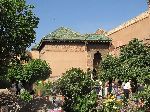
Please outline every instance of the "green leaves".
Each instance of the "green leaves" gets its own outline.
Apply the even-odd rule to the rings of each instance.
[[[144,90],[137,93],[135,93],[136,97],[137,100],[142,99],[144,99],[144,106],[145,104],[148,108],[150,105],[150,94],[149,96],[150,90],[150,51],[150,47],[137,39],[133,39],[127,45],[123,46],[120,50],[120,55],[119,57],[107,56],[102,62],[99,71],[99,78],[105,81],[110,79],[108,78],[115,79],[119,79],[123,81],[128,81],[126,80],[132,79],[132,82],[135,88],[136,89],[137,89],[137,83],[142,84],[143,84]],[[109,110],[103,110],[106,111],[113,111],[111,105],[108,105],[108,107],[105,105],[104,107]],[[144,84],[145,85],[147,86],[144,87]],[[136,90],[135,91],[132,92],[136,92]]]
[[[81,108],[86,108],[81,104],[82,102],[82,98],[86,101],[88,101],[89,98],[88,95],[86,99],[84,99],[85,96],[90,94],[92,86],[93,86],[93,82],[90,77],[89,74],[84,73],[81,69],[77,68],[73,68],[65,72],[61,78],[55,83],[57,86],[56,88],[61,92],[64,97],[65,95],[65,102],[63,106],[65,111],[77,112],[77,110],[80,111],[78,110],[79,108],[82,109],[79,107],[75,107],[80,105],[84,107]],[[91,105],[93,104],[88,104]],[[74,109],[76,108],[76,110]]]
[[[23,90],[25,91],[21,92],[20,97],[22,100],[28,102],[32,100],[32,96],[30,94],[27,90]]]
[[[114,57],[110,55],[109,55],[105,58],[106,59],[102,61],[101,66],[101,68],[100,66],[98,73],[99,71],[100,76],[99,76],[101,80],[105,81],[109,79],[110,78],[115,78],[113,79],[118,78],[117,72],[118,74],[120,70],[119,66],[120,68],[121,65],[120,60],[116,57]]]
[[[70,97],[78,97],[76,96],[81,95],[85,94],[85,93],[90,91],[91,83],[90,77],[89,79],[87,75],[86,77],[86,72],[85,74],[82,70],[75,68],[73,68],[71,69],[65,73],[64,74],[60,80],[59,78],[59,86],[61,90],[62,88],[62,92],[65,96]],[[69,92],[66,92],[67,91]]]
[[[145,80],[149,80],[150,70],[150,50],[149,46],[146,45],[137,39],[132,39],[127,45],[122,47],[120,51],[120,55],[119,57],[107,56],[102,62],[100,69],[99,68],[100,79],[102,79],[105,81],[109,79],[109,78],[118,79],[127,80],[131,78],[133,78],[137,79],[138,82],[142,83],[146,83]]]
[[[50,75],[51,74],[51,70],[47,63],[45,62],[47,61],[43,61],[39,59],[35,60],[33,60],[29,61],[29,63],[25,65],[24,66],[24,76],[28,78],[25,79],[30,80],[31,83],[33,83],[37,81],[38,80],[43,80],[47,79]]]
[[[11,81],[15,79],[18,80],[22,79],[22,76],[23,66],[19,64],[15,64],[17,65],[13,65],[9,70],[8,68],[8,72],[7,77],[10,79],[8,80],[12,80]]]
[[[39,18],[34,15],[32,11],[33,7],[29,6],[31,5],[26,5],[26,1],[24,0],[0,0],[0,16],[1,14],[0,21],[0,43],[3,43],[1,44],[0,45],[0,63],[1,63],[0,67],[0,71],[7,71],[8,65],[9,64],[11,59],[14,58],[15,58],[24,52],[25,52],[26,48],[28,47],[34,42],[35,38],[35,28],[37,28],[37,25],[39,21]],[[2,73],[0,74],[4,74],[6,73]]]
[[[130,41],[128,45],[125,46],[120,49],[121,53],[120,51],[120,58],[123,62],[124,61],[130,58],[135,58],[139,56],[145,56],[150,55],[149,47],[145,45],[142,41],[139,41],[138,39],[134,39]]]
[[[8,74],[7,76],[10,80],[14,79],[19,80],[25,80],[25,81],[30,83],[31,84],[32,84],[38,80],[43,80],[47,79],[50,75],[51,74],[51,70],[49,66],[46,62],[47,61],[43,61],[39,59],[35,59],[37,60],[31,60],[27,63],[29,64],[21,65],[22,64],[12,65],[12,67],[8,70]]]
[[[88,94],[87,95],[78,97],[77,100],[78,103],[75,103],[74,106],[74,111],[77,112],[90,112],[95,109],[95,108],[97,105],[97,94],[94,92],[92,92]]]

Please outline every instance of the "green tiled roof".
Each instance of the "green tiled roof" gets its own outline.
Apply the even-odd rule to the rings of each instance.
[[[61,27],[57,29],[51,33],[43,37],[40,43],[36,44],[33,48],[32,46],[32,49],[38,49],[39,47],[40,45],[41,47],[42,42],[45,41],[53,42],[62,41],[60,42],[66,41],[70,42],[71,41],[94,41],[98,42],[96,41],[105,42],[103,41],[108,42],[112,41],[111,40],[111,39],[103,35],[95,34],[85,34],[83,35],[77,32],[75,32],[68,28],[62,27]]]
[[[95,40],[107,41],[111,41],[111,39],[103,35],[95,34],[88,34],[90,35],[86,36],[86,40],[92,40],[97,41]]]
[[[72,31],[71,29],[63,27],[61,27],[57,29],[51,33],[45,36],[44,39],[72,39],[77,38],[77,39],[81,37],[82,35],[80,33]]]

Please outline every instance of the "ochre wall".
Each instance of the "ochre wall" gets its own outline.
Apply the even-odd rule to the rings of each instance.
[[[98,50],[101,55],[102,59],[104,59],[109,52],[109,44],[111,43],[96,43],[98,44],[94,43],[91,43],[87,45],[87,52],[88,54],[87,59],[88,63],[87,61],[88,67],[89,68],[92,70],[93,68],[93,64],[94,54],[97,53]]]
[[[149,38],[150,36],[150,16],[142,20],[138,21],[135,23],[131,24],[131,25],[120,30],[116,32],[109,35],[108,35],[111,39],[112,37],[112,43],[115,47],[119,47],[120,46],[128,43],[131,39],[136,38],[141,39],[139,40],[144,40],[145,38]]]
[[[80,68],[84,70],[86,72],[88,68],[93,69],[93,61],[94,55],[98,50],[101,54],[103,59],[108,53],[109,51],[109,43],[88,43],[86,46],[85,43],[45,43],[41,49],[40,51],[39,58],[43,60],[46,60],[47,62],[50,66],[52,70],[52,75],[51,73],[50,79],[54,80],[63,75],[61,74],[67,72],[65,71],[73,67],[76,68]]]
[[[119,47],[123,45],[128,44],[128,42],[134,38],[138,38],[140,40],[144,40],[144,42],[148,42],[150,38],[150,10],[148,11],[147,11],[136,17],[130,20],[124,24],[123,24],[118,27],[108,32],[107,36],[111,38],[112,40],[112,45],[110,49],[110,54],[117,56],[119,56],[120,49]],[[119,30],[113,32],[113,30],[116,30],[118,28]]]
[[[64,44],[60,43],[60,44],[58,43],[56,44],[52,43],[54,44],[45,45],[40,52],[40,59],[44,60],[48,61],[47,62],[50,66],[52,70],[51,78],[54,78],[62,75],[62,73],[63,73],[67,70],[73,67],[80,68],[82,68],[85,72],[87,69],[87,52],[85,52],[85,48],[84,44],[73,44],[75,43],[68,44]]]
[[[35,50],[33,50],[32,49],[31,54],[32,59],[39,59],[39,51]]]

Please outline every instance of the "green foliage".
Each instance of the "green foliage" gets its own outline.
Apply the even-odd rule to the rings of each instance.
[[[20,80],[24,77],[22,77],[23,69],[23,65],[19,64],[13,64],[11,68],[8,69],[8,74],[7,75],[8,79],[12,81],[13,80],[15,79],[19,81]]]
[[[29,64],[24,65],[23,75],[23,79],[28,82],[33,83],[37,81],[38,80],[43,80],[47,79],[50,75],[51,74],[51,70],[49,66],[46,62],[47,61],[43,61],[39,59],[35,59],[37,60],[32,60],[27,63]]]
[[[102,64],[99,71],[100,77],[100,78],[104,80],[108,80],[110,77],[114,79],[120,79],[127,80],[131,78],[135,78],[138,82],[145,83],[146,83],[145,80],[148,80],[150,79],[150,48],[137,39],[132,39],[127,45],[122,47],[120,51],[121,52],[119,57],[107,56],[105,60],[102,61]],[[148,82],[150,81],[146,81]]]
[[[2,43],[0,46],[0,67],[1,75],[6,74],[7,69],[10,62],[12,58],[15,58],[24,52],[25,52],[26,48],[28,47],[34,42],[35,38],[35,28],[37,28],[37,23],[38,25],[39,20],[34,14],[32,11],[33,7],[34,6],[28,5],[26,5],[26,1],[24,0],[0,0],[0,16],[1,14],[0,23],[0,38],[1,36],[0,43]]]
[[[23,65],[17,64],[16,65],[12,65],[12,67],[8,70],[8,74],[7,76],[10,80],[14,79],[19,80],[23,80],[30,83],[31,84],[32,84],[38,80],[44,80],[48,78],[51,72],[51,70],[49,66],[46,62],[47,61],[43,61],[39,59],[35,59],[37,60],[30,60],[27,64]]]
[[[150,50],[148,46],[146,46],[143,42],[138,40],[139,39],[134,39],[130,41],[129,44],[128,44],[120,49],[120,59],[123,61],[127,60],[131,58],[135,58],[139,57],[141,60],[142,56],[145,60],[147,58],[148,61],[150,58],[149,59],[150,53],[150,51],[148,50]],[[149,60],[148,62],[146,61],[145,65],[150,65],[150,64]],[[146,58],[143,57],[144,55],[145,57]]]
[[[74,107],[74,111],[77,112],[90,112],[94,111],[96,106],[97,106],[97,94],[94,92],[92,92],[84,96],[80,97],[77,98],[77,103],[75,103],[73,107]]]
[[[27,90],[25,90],[20,94],[20,98],[24,101],[28,102],[32,100],[32,96],[30,94]]]
[[[40,89],[41,92],[42,97],[43,96],[48,95],[52,95],[51,89],[52,87],[52,83],[50,82],[46,83],[37,83],[35,87],[36,92],[38,92]]]
[[[106,59],[103,60],[101,66],[99,70],[99,75],[100,79],[102,79],[105,81],[110,79],[108,78],[118,79],[122,79],[120,80],[125,81],[131,79],[132,79],[135,87],[137,88],[136,86],[137,82],[141,84],[147,85],[145,86],[145,90],[138,93],[139,94],[135,93],[135,95],[137,100],[142,98],[143,100],[144,98],[145,104],[146,106],[150,106],[150,99],[149,95],[150,91],[149,87],[150,83],[150,47],[137,39],[133,39],[127,45],[123,46],[120,50],[120,55],[119,57],[107,56]],[[110,109],[112,109],[111,107]]]
[[[104,59],[106,60],[103,60],[99,69],[98,72],[100,75],[100,79],[104,81],[109,80],[107,79],[114,78],[112,79],[118,78],[117,73],[119,73],[119,69],[121,68],[119,68],[121,65],[120,60],[116,57],[111,56],[113,55],[109,55]]]
[[[124,46],[121,50],[121,53],[119,59],[121,60],[122,64],[122,69],[123,73],[125,78],[130,78],[128,77],[132,78],[132,77],[137,79],[139,81],[137,82],[146,83],[145,80],[149,80],[150,76],[150,50],[149,46],[146,45],[137,39],[133,39],[135,40],[130,41],[128,45]]]
[[[144,108],[145,110],[149,108],[150,106],[150,94],[149,96],[150,92],[150,86],[149,85],[145,87],[144,90],[145,91],[139,91],[137,95],[136,93],[133,97],[139,100],[143,100],[144,104]]]
[[[74,112],[75,110],[73,109],[77,107],[73,107],[75,106],[79,103],[81,102],[78,102],[78,98],[84,98],[82,97],[90,93],[91,89],[91,87],[93,83],[89,75],[83,72],[83,71],[78,68],[73,68],[67,71],[63,74],[62,78],[60,78],[56,84],[57,84],[57,87],[55,88],[59,89],[59,90],[65,98],[65,102],[63,106],[65,111],[69,111]]]

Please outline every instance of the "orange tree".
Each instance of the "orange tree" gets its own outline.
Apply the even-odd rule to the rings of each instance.
[[[47,63],[45,63],[47,62],[39,59],[35,59],[37,60],[30,60],[27,64],[23,65],[19,64],[15,64],[15,66],[13,63],[12,67],[9,68],[8,71],[7,77],[11,80],[13,80],[14,79],[20,81],[18,80],[24,81],[30,84],[32,84],[38,80],[43,80],[47,79],[50,75],[51,73],[51,69]]]
[[[91,88],[92,90],[93,83],[89,75],[82,70],[78,68],[72,68],[64,73],[62,77],[55,83],[55,87],[57,88],[57,92],[59,91],[65,98],[65,103],[64,101],[63,109],[67,112],[89,112],[92,108],[96,107],[96,97],[97,97],[94,92],[92,94],[91,92]]]
[[[150,49],[149,45],[145,44],[137,39],[132,39],[128,44],[124,46],[120,49],[120,53],[119,57],[107,56],[102,62],[99,71],[99,78],[104,81],[109,80],[109,78],[118,79],[122,79],[120,80],[125,81],[131,79],[133,80],[133,85],[135,89],[134,89],[136,92],[137,84],[138,83],[140,83],[145,85],[146,90],[138,96],[144,96],[145,100],[147,100],[147,105],[149,105],[150,101],[149,91],[150,81]]]
[[[121,79],[126,80],[134,78],[139,82],[144,83],[149,83],[150,75],[150,47],[137,39],[134,39],[130,41],[129,44],[128,44],[124,46],[120,49],[120,56],[118,57],[116,57],[108,55],[102,62],[100,67],[99,74],[100,78],[104,80],[108,80],[110,78],[117,79]]]
[[[28,5],[26,4],[26,0],[0,0],[0,39],[1,37],[0,42],[0,74],[1,76],[7,73],[8,64],[11,62],[11,59],[17,59],[17,56],[20,56],[20,54],[24,53],[27,47],[28,47],[34,42],[35,38],[35,27],[36,29],[39,21],[38,17],[36,17],[32,11],[33,7],[34,8],[32,5]]]

